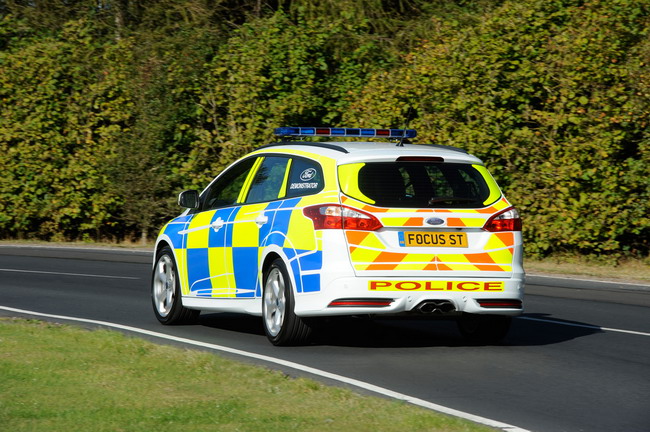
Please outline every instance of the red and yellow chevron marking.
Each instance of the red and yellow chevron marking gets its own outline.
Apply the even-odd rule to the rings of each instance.
[[[386,246],[374,232],[346,231],[351,260],[356,270],[363,271],[395,270],[422,271],[502,271],[507,272],[512,271],[512,262],[514,251],[514,233],[492,233],[482,252],[470,253],[455,253],[433,254],[400,252],[388,251]]]
[[[470,227],[479,228],[484,226],[486,222],[486,218],[460,218],[449,217],[447,220],[447,227]]]
[[[424,217],[380,217],[380,221],[381,221],[383,225],[390,226],[418,227],[422,227],[424,223]]]
[[[356,270],[362,271],[383,270],[437,271],[502,271],[507,272],[512,271],[512,248],[504,249],[500,251],[468,254],[448,254],[440,255],[405,253],[387,252],[354,247],[350,246],[350,250],[352,261]]]
[[[511,272],[515,238],[513,233],[492,233],[482,251],[471,253],[451,253],[433,254],[390,251],[375,232],[347,231],[345,233],[348,242],[351,260],[357,271],[388,271],[392,270],[407,271],[496,271]],[[479,210],[457,209],[442,210],[438,209],[419,209],[414,211],[424,216],[412,217],[390,216],[391,213],[405,213],[405,209],[379,208],[342,195],[341,202],[376,215],[386,226],[401,227],[421,227],[426,214],[439,213],[458,214],[458,217],[447,217],[447,227],[482,227],[487,219],[487,215],[496,213],[510,206],[504,197],[491,206]],[[476,214],[477,218],[470,215]]]

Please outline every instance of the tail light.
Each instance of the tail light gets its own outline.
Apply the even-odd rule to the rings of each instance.
[[[485,230],[491,232],[516,231],[522,231],[522,224],[518,211],[513,207],[511,207],[491,217],[486,223],[483,228]]]
[[[351,230],[374,231],[383,227],[380,221],[373,215],[345,206],[330,204],[332,205],[319,205],[307,207],[303,209],[303,214],[313,221],[315,229],[346,229]]]

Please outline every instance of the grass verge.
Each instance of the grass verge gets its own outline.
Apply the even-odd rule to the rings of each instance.
[[[312,380],[290,378],[282,373],[225,359],[213,354],[159,345],[111,331],[89,331],[70,326],[24,319],[0,319],[0,429],[15,431],[66,431],[158,431],[163,430],[204,431],[399,431],[424,431],[473,432],[494,430],[467,421],[439,414],[401,402],[360,395],[345,389],[329,387]]]
[[[528,274],[542,273],[551,275],[566,276],[579,276],[583,277],[646,284],[650,283],[650,258],[623,261],[616,263],[607,262],[602,260],[594,259],[589,259],[584,257],[559,255],[542,260],[525,259],[524,266]]]

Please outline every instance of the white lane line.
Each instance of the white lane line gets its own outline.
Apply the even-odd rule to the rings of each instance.
[[[650,333],[637,331],[628,330],[611,328],[597,326],[593,325],[573,323],[553,320],[536,318],[519,316],[518,319],[533,321],[548,323],[567,326],[584,328],[607,331],[645,336],[650,336]]]
[[[58,272],[44,271],[28,270],[14,269],[6,269],[0,268],[0,272],[30,273],[35,274],[39,274],[62,275],[67,276],[90,277],[101,278],[122,279],[137,280],[141,278],[133,277],[118,276],[106,275],[86,274],[74,273]]]
[[[527,276],[542,278],[555,279],[595,283],[618,285],[637,287],[644,288],[650,288],[650,285],[645,284],[641,283],[634,283],[611,281],[602,280],[594,279],[589,279],[569,277],[536,274],[534,273],[526,273]]]
[[[324,371],[300,364],[264,355],[253,353],[232,348],[169,335],[129,326],[102,321],[66,316],[48,314],[2,306],[0,306],[0,310],[35,316],[80,322],[104,326],[191,345],[229,353],[283,366],[350,385],[385,396],[407,402],[411,404],[492,427],[501,429],[508,432],[529,432],[531,431],[515,426],[450,408],[361,381]]]

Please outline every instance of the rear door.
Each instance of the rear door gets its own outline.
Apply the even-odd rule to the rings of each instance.
[[[187,264],[188,287],[190,295],[202,297],[231,297],[235,295],[235,287],[231,284],[232,274],[232,269],[227,266],[227,223],[238,210],[237,201],[246,180],[252,171],[256,158],[248,158],[231,167],[216,179],[206,190],[202,195],[202,207],[193,217],[186,231],[186,247],[184,258]]]
[[[229,285],[236,288],[236,298],[249,298],[261,295],[261,287],[258,282],[258,272],[260,256],[260,246],[269,235],[271,230],[278,206],[282,203],[277,200],[284,197],[287,180],[287,171],[290,165],[289,157],[272,155],[262,158],[249,184],[245,185],[243,193],[240,197],[242,204],[230,217],[226,232],[226,264],[229,277]]]
[[[358,276],[402,276],[455,277],[468,276],[509,277],[512,272],[515,238],[513,232],[489,232],[482,229],[489,219],[510,206],[484,166],[470,163],[447,163],[438,158],[403,158],[403,161],[356,163],[339,166],[339,177],[343,193],[342,204],[362,210],[378,218],[384,228],[374,231],[361,231],[347,230],[346,235],[351,261]]]

